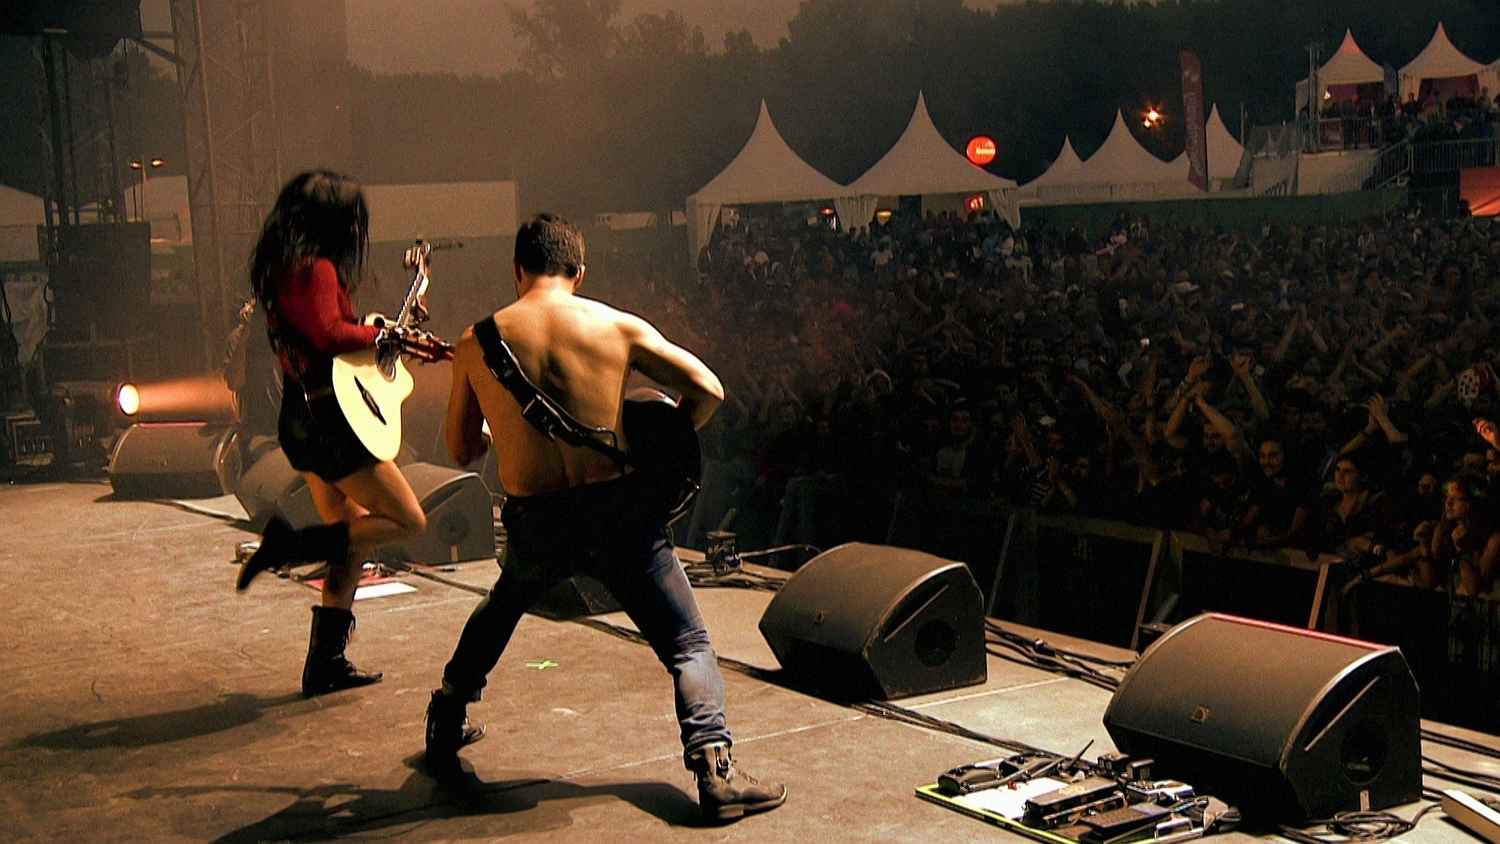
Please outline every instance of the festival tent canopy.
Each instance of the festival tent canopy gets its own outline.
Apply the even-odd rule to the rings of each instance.
[[[1172,162],[1163,161],[1145,149],[1132,135],[1121,112],[1117,111],[1116,120],[1107,138],[1098,150],[1083,162],[1082,174],[1075,179],[1076,183],[1122,185],[1127,184],[1181,182],[1187,181],[1186,158],[1182,157]]]
[[[1213,180],[1232,179],[1237,173],[1244,151],[1243,147],[1228,130],[1216,104],[1212,109],[1207,124],[1206,133],[1209,162],[1209,178]]]
[[[868,170],[848,186],[848,192],[857,195],[890,196],[944,194],[1015,188],[1016,182],[996,176],[973,164],[946,141],[933,124],[923,94],[919,93],[913,113],[905,130],[892,148]]]
[[[1020,224],[1003,192],[1017,187],[1014,181],[996,176],[973,164],[946,141],[936,128],[930,116],[923,93],[919,92],[914,110],[906,128],[892,148],[862,175],[848,186],[847,192],[858,198],[846,203],[853,218],[861,224],[872,216],[879,197],[985,192],[995,209],[1015,225]],[[847,220],[845,209],[841,204],[839,210],[841,219]]]
[[[772,122],[766,103],[762,99],[758,119],[750,137],[737,155],[720,173],[687,199],[690,251],[695,261],[700,247],[705,243],[723,205],[731,205],[830,199],[847,196],[849,191],[814,168],[792,151]]]
[[[1458,50],[1448,38],[1443,24],[1439,22],[1433,36],[1427,45],[1414,59],[1403,67],[1400,72],[1403,100],[1419,92],[1423,80],[1455,79],[1465,77],[1476,77],[1487,70],[1485,65],[1468,57]]]
[[[1386,78],[1384,69],[1365,54],[1353,38],[1352,31],[1347,30],[1343,41],[1332,57],[1320,67],[1317,74],[1319,86],[1323,91],[1348,86],[1383,84]],[[1297,99],[1296,108],[1300,110],[1307,104],[1307,91],[1309,80],[1305,78],[1297,82],[1296,91]]]
[[[1071,139],[1065,136],[1063,145],[1056,158],[1046,171],[1026,184],[1026,188],[1060,185],[1078,184],[1083,172],[1083,165],[1071,143]]]

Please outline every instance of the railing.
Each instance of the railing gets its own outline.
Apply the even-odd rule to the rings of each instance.
[[[1437,141],[1414,144],[1412,168],[1418,174],[1452,173],[1466,168],[1495,166],[1500,139],[1471,139],[1467,140]]]
[[[1298,124],[1301,151],[1308,152],[1378,148],[1384,144],[1384,132],[1381,118],[1366,117],[1336,117],[1320,118],[1314,121],[1303,119]]]
[[[1373,190],[1388,186],[1409,175],[1413,167],[1413,146],[1409,140],[1404,140],[1381,152],[1362,187]]]

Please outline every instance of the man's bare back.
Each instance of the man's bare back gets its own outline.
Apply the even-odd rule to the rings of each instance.
[[[529,380],[585,424],[614,431],[621,449],[628,448],[621,425],[622,401],[630,373],[635,370],[682,396],[682,407],[701,428],[723,399],[723,388],[710,369],[688,351],[670,343],[645,320],[572,293],[579,279],[556,276],[533,276],[518,272],[521,297],[492,316]],[[471,328],[457,346],[448,424],[448,446],[456,461],[467,463],[481,451],[480,422],[487,419],[495,444],[500,483],[510,495],[527,496],[608,480],[621,475],[621,467],[600,452],[549,439],[525,421],[513,396],[490,374]]]

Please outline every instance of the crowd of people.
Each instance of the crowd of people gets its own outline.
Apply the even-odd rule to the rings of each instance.
[[[1430,89],[1408,95],[1404,101],[1395,95],[1372,99],[1329,98],[1321,107],[1316,125],[1306,122],[1306,105],[1298,111],[1307,135],[1304,149],[1384,147],[1404,141],[1416,143],[1494,139],[1500,131],[1500,96],[1481,86],[1473,96],[1457,95],[1445,98]]]
[[[643,285],[623,270],[607,295],[645,310],[666,305],[661,324],[725,375],[729,403],[704,434],[708,475],[687,541],[728,523],[745,549],[801,541],[822,547],[853,539],[937,548],[985,531],[997,508],[1032,508],[1200,533],[1225,549],[1288,549],[1341,557],[1364,577],[1386,577],[1465,595],[1493,595],[1500,570],[1500,513],[1490,502],[1500,480],[1495,325],[1500,319],[1500,227],[1475,218],[1443,222],[1403,214],[1342,225],[1295,227],[1268,222],[1256,232],[1213,231],[1121,217],[1105,232],[1011,229],[989,217],[913,214],[844,233],[799,217],[759,218],[717,231],[704,251],[696,278],[677,285]]]

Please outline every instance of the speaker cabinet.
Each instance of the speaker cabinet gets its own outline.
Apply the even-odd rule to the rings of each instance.
[[[1181,623],[1152,644],[1127,674],[1105,711],[1104,725],[1121,752],[1155,759],[1160,774],[1195,784],[1241,807],[1252,821],[1299,822],[1345,810],[1380,809],[1415,801],[1421,792],[1418,689],[1399,649],[1231,616],[1207,613]]]
[[[122,498],[205,498],[222,496],[232,491],[241,468],[235,429],[231,426],[197,422],[141,423],[132,425],[118,437],[110,457],[108,473],[114,494]]]
[[[433,564],[495,558],[494,510],[490,494],[477,474],[417,461],[400,466],[427,516],[428,528],[422,535],[377,546],[371,559],[386,561],[415,561]],[[278,516],[297,528],[322,523],[309,489],[299,472],[292,468],[280,447],[267,450],[242,476],[234,493],[247,513],[253,529],[260,532],[272,516]]]
[[[299,528],[321,523],[321,519],[312,500],[311,494],[301,474],[291,467],[283,451],[278,446],[264,451],[241,476],[235,488],[235,495],[246,512],[252,529],[260,533],[272,516],[278,516],[295,528]]]
[[[981,592],[967,566],[913,550],[850,542],[815,556],[788,579],[765,611],[758,627],[783,667],[794,677],[840,699],[891,699],[981,683],[987,679]]]
[[[322,523],[322,519],[312,499],[311,493],[300,473],[292,467],[280,447],[276,446],[257,451],[249,468],[240,477],[234,489],[234,494],[246,512],[251,528],[257,532],[261,531],[272,516],[279,516],[296,529]],[[414,461],[414,452],[404,443],[396,461],[404,469]]]
[[[477,474],[418,461],[401,468],[427,515],[428,528],[419,536],[378,546],[372,555],[374,559],[388,561],[414,561],[437,564],[492,558],[496,556],[493,506],[491,496]]]

